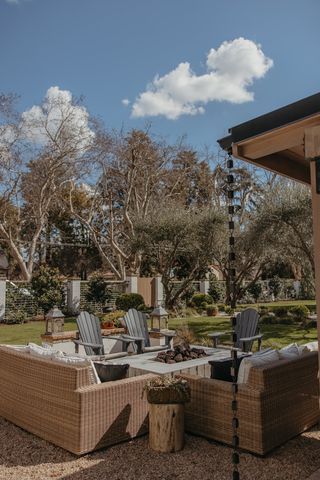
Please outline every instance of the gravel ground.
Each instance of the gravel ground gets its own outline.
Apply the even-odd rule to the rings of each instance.
[[[186,436],[186,444],[184,450],[175,454],[161,454],[153,452],[148,449],[147,436],[84,456],[79,458],[30,434],[0,418],[0,480],[47,480],[51,479],[70,480],[186,480],[231,480],[231,449],[195,436]],[[303,480],[308,478],[316,469],[320,468],[320,429],[311,430],[292,440],[265,458],[261,458],[248,454],[241,454],[240,470],[241,480]]]

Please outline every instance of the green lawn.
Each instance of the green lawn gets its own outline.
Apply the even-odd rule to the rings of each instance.
[[[257,304],[244,304],[239,306],[244,307],[252,307],[257,308],[260,306],[275,306],[273,307],[282,306],[288,306],[288,307],[302,304],[305,305],[313,305],[313,307],[316,303],[315,300],[284,300],[282,301],[277,301],[270,303],[263,303],[258,302]]]
[[[263,340],[263,347],[269,346],[280,347],[290,343],[295,342],[300,344],[317,339],[317,333],[316,328],[304,329],[297,325],[278,325],[261,325],[261,331],[264,335]],[[228,317],[224,316],[219,316],[215,317],[196,317],[173,319],[169,319],[169,328],[174,329],[184,326],[190,327],[197,340],[202,342],[207,340],[207,333],[213,331],[230,331],[230,321]],[[44,333],[45,325],[43,321],[37,321],[19,325],[0,325],[0,343],[11,344],[25,344],[29,342],[41,343],[40,335]],[[314,305],[315,301],[296,301],[274,302],[271,304],[260,304],[258,305],[289,306],[302,303],[308,305]],[[74,318],[65,318],[65,330],[76,330],[76,323]]]
[[[5,325],[0,324],[0,343],[7,344],[25,344],[31,342],[41,344],[41,340],[40,335],[45,332],[45,321],[34,321],[27,323],[23,324]],[[76,323],[74,318],[69,319],[66,317],[64,330],[76,330]]]
[[[272,347],[280,348],[283,346],[294,342],[300,344],[306,343],[317,339],[317,332],[316,328],[304,329],[298,325],[283,325],[261,325],[260,330],[263,335],[263,347],[273,346]],[[169,328],[176,329],[185,326],[189,327],[195,335],[197,340],[201,341],[206,340],[207,332],[220,331],[230,331],[230,320],[225,317],[220,317],[196,317],[180,319],[172,319],[169,323]],[[228,341],[228,336],[224,338]]]

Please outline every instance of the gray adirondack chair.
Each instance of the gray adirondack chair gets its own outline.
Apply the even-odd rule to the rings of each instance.
[[[79,339],[74,340],[75,345],[76,349],[76,353],[78,353],[79,347],[81,344],[84,347],[86,355],[92,356],[93,355],[105,355],[104,347],[103,342],[103,338],[115,338],[121,341],[125,346],[122,351],[126,351],[130,343],[141,340],[140,338],[136,339],[131,337],[127,335],[123,335],[118,337],[106,336],[102,336],[100,324],[99,320],[96,316],[89,313],[83,310],[76,319],[79,333]]]
[[[176,333],[172,332],[167,332],[162,334],[161,332],[157,331],[161,335],[165,337],[165,345],[159,346],[151,346],[147,322],[147,318],[145,314],[134,309],[130,309],[126,314],[124,318],[127,330],[130,336],[135,338],[139,338],[141,340],[135,342],[132,346],[135,352],[139,353],[151,351],[156,351],[165,350],[171,348],[172,340]]]
[[[235,347],[245,352],[251,352],[253,343],[256,339],[258,342],[258,350],[260,350],[262,341],[263,334],[259,334],[259,315],[255,309],[251,308],[247,308],[236,316],[236,322],[235,331],[237,335],[237,341]],[[219,347],[218,343],[221,336],[230,335],[230,332],[214,332],[207,335],[212,339],[214,348]]]

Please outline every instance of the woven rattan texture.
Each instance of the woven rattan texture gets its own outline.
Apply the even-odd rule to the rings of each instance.
[[[95,385],[91,384],[90,367],[84,366],[78,367],[56,363],[52,361],[31,356],[5,347],[0,347],[0,416],[36,435],[78,455],[139,436],[147,432],[147,422],[148,408],[146,399],[141,398],[144,385],[154,375],[148,375]]]
[[[319,406],[318,357],[317,352],[312,352],[296,359],[273,363],[268,366],[251,368],[247,385],[239,385],[239,390],[237,395],[238,407],[240,448],[263,455],[317,423],[319,419]],[[231,445],[232,435],[231,421],[232,413],[230,405],[232,397],[231,383],[213,379],[208,379],[186,375],[180,375],[189,382],[191,389],[191,402],[186,405],[186,430],[190,432]]]

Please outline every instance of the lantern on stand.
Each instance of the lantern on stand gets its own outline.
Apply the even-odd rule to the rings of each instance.
[[[163,307],[159,306],[159,307],[154,308],[150,315],[151,321],[151,330],[157,330],[159,331],[163,329],[168,329],[168,319],[169,315],[168,313]]]
[[[48,335],[46,334],[62,333],[64,328],[64,315],[59,308],[55,306],[47,313],[45,317],[46,319],[46,330],[45,334]]]

